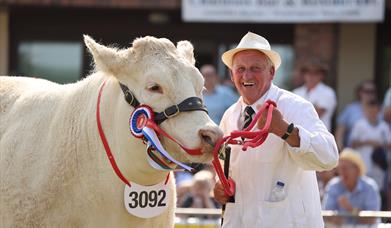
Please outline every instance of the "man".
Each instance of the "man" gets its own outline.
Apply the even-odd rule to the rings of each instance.
[[[276,102],[277,106],[274,110],[267,140],[261,146],[242,152],[240,145],[232,145],[230,163],[231,173],[230,177],[236,182],[235,202],[226,202],[230,198],[225,194],[220,181],[215,185],[214,192],[216,200],[222,204],[226,204],[223,228],[252,227],[323,227],[319,194],[315,172],[330,169],[336,166],[338,159],[338,153],[334,139],[317,115],[311,103],[298,96],[279,88],[272,84],[273,77],[281,62],[279,54],[271,49],[267,40],[259,35],[249,32],[242,39],[237,47],[224,53],[221,58],[230,70],[232,80],[241,96],[224,114],[220,126],[226,135],[235,130],[242,129],[244,124],[244,110],[250,110],[250,107],[255,110],[267,100],[270,99]],[[283,186],[285,194],[279,201],[271,202],[272,190],[276,185]],[[262,117],[258,123],[258,128],[262,127],[266,117]],[[247,112],[247,117],[251,114]]]
[[[329,131],[331,131],[332,123],[332,117],[336,107],[337,102],[335,93],[333,89],[323,83],[324,78],[327,74],[328,71],[326,66],[325,66],[320,62],[316,60],[312,60],[304,65],[301,69],[301,72],[304,78],[304,85],[294,90],[292,92],[311,102],[314,106],[320,118],[323,122]]]
[[[376,211],[380,210],[380,197],[377,185],[373,179],[364,176],[366,168],[361,156],[355,151],[349,148],[345,148],[341,153],[338,168],[339,176],[331,180],[326,187],[326,193],[323,202],[323,208],[326,210],[336,210],[340,212],[345,212],[357,215],[360,210],[365,210]],[[376,222],[376,218],[344,218],[339,217],[328,219],[328,222],[338,224],[355,224],[359,223],[363,224],[372,224]]]
[[[213,121],[217,124],[219,124],[222,117],[226,109],[232,105],[238,98],[236,94],[229,88],[220,84],[220,80],[218,75],[214,66],[208,64],[203,66],[199,69],[204,78],[205,82],[205,90],[203,94],[204,103],[208,110],[209,115]]]

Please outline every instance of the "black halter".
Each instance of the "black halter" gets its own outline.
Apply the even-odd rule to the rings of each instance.
[[[173,105],[167,108],[162,112],[156,113],[158,112],[154,112],[155,116],[154,120],[156,124],[160,124],[167,119],[172,117],[175,116],[181,112],[195,111],[197,110],[208,112],[206,108],[203,104],[201,99],[197,97],[190,97],[178,104],[174,105]],[[126,85],[119,83],[122,90],[124,94],[125,99],[127,103],[136,108],[140,105],[140,103]]]

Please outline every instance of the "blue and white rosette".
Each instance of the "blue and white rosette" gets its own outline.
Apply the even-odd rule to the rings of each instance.
[[[129,120],[129,124],[131,133],[136,137],[139,138],[143,138],[144,136],[142,132],[143,126],[144,128],[146,124],[148,119],[153,119],[153,113],[150,107],[142,105],[140,106],[134,110]]]

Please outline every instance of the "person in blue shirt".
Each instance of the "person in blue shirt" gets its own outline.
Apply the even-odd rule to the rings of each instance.
[[[204,78],[205,82],[204,87],[205,85],[205,90],[203,94],[204,103],[208,110],[209,115],[214,122],[215,122],[218,126],[223,115],[227,108],[228,108],[234,103],[238,100],[238,95],[228,87],[221,84],[220,79],[218,75],[214,66],[208,64],[203,66],[199,69]]]
[[[338,169],[339,176],[332,179],[326,187],[325,195],[323,199],[322,206],[324,210],[335,210],[342,213],[349,213],[354,215],[358,215],[358,212],[362,210],[376,211],[380,210],[381,204],[379,191],[376,182],[371,178],[364,176],[365,170],[365,165],[359,153],[350,148],[346,148],[341,152],[339,162]],[[377,222],[376,218],[343,217],[334,217],[327,220],[330,223],[341,224],[345,223],[352,224],[373,224]]]
[[[354,123],[364,117],[364,106],[370,101],[376,98],[377,94],[376,86],[372,80],[366,80],[361,82],[358,86],[356,90],[356,94],[357,100],[347,105],[340,114],[337,119],[337,125],[335,133],[336,142],[339,150],[341,150],[346,147],[350,147],[350,134]]]

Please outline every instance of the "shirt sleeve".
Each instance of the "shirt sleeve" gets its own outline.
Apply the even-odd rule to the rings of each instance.
[[[363,210],[378,211],[381,209],[381,201],[379,191],[375,182],[376,181],[371,181],[374,182],[370,184],[367,191],[364,204],[364,208],[359,208]]]
[[[322,108],[328,110],[326,111],[332,112],[334,111],[337,103],[335,94],[333,90],[331,88],[330,90],[326,90],[322,98],[318,99],[318,102],[316,102],[316,105]]]
[[[383,123],[384,128],[383,126],[384,129],[383,134],[384,134],[383,137],[383,143],[387,144],[391,144],[391,130],[388,124],[384,122],[383,121],[384,125]]]
[[[338,210],[338,204],[337,200],[339,196],[338,192],[336,189],[336,185],[330,185],[330,184],[326,186],[326,189],[324,197],[322,203],[322,209],[325,210]]]
[[[338,117],[337,120],[337,124],[341,125],[345,125],[346,126],[348,121],[347,120],[349,116],[349,111],[350,107],[349,109],[350,106],[347,106]]]
[[[287,120],[293,123],[299,129],[300,145],[299,147],[291,147],[287,143],[288,151],[295,162],[304,169],[309,170],[314,170],[318,171],[329,170],[333,168],[337,165],[339,156],[338,151],[334,137],[327,129],[323,123],[319,118],[313,106],[309,102],[302,99],[295,99],[291,100],[287,99],[282,105],[284,110],[283,115]]]
[[[362,140],[360,136],[365,135],[361,130],[361,121],[359,121],[355,123],[352,128],[350,138],[348,140],[350,145],[353,140]]]

